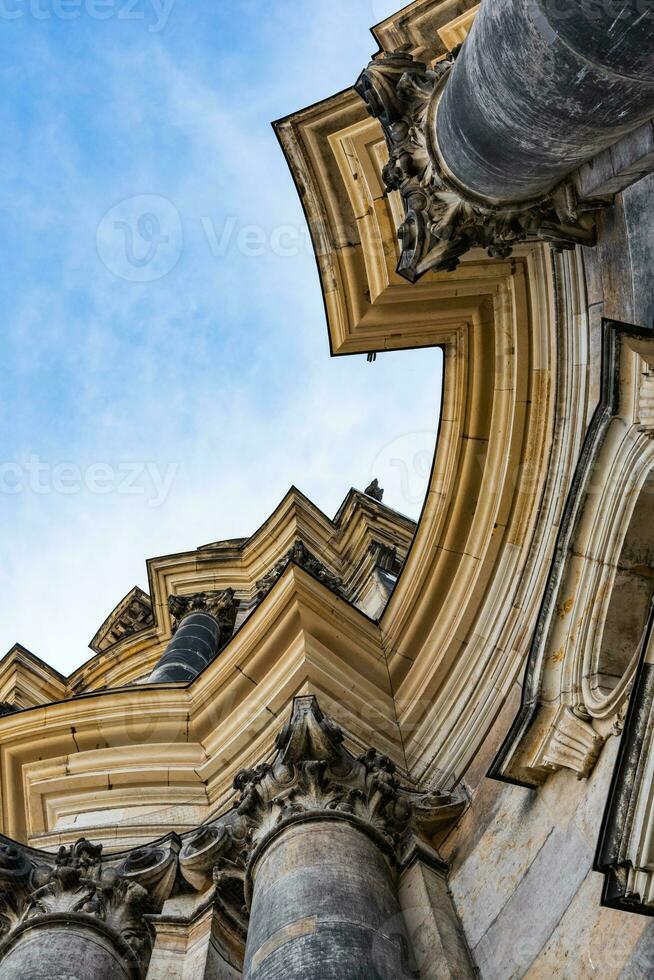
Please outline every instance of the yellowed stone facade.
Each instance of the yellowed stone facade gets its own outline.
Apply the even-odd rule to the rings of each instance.
[[[407,195],[388,187],[388,132],[368,110],[356,87],[274,123],[302,200],[317,256],[332,355],[439,346],[444,352],[444,389],[437,447],[422,516],[416,526],[369,493],[351,489],[332,520],[293,488],[254,535],[148,561],[149,593],[133,588],[96,631],[90,661],[65,678],[18,645],[0,663],[1,830],[0,877],[6,894],[0,909],[0,977],[21,975],[42,933],[56,945],[70,932],[85,958],[102,937],[102,965],[70,976],[173,978],[461,978],[644,978],[654,974],[654,764],[654,637],[651,630],[654,589],[654,334],[653,125],[627,131],[566,177],[588,245],[561,244],[527,230],[502,258],[472,242],[450,268],[429,267],[414,282],[397,272]],[[483,13],[505,5],[503,0],[418,0],[373,29],[381,55],[411,56],[429,70],[452,59]],[[155,683],[150,677],[191,613],[208,616],[218,596],[234,613],[204,668],[188,682]],[[118,929],[108,910],[127,905],[132,918]],[[83,908],[61,898],[72,892],[85,898]]]

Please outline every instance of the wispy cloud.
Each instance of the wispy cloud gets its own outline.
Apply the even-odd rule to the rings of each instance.
[[[370,366],[363,357],[330,360],[320,292],[312,255],[302,246],[289,256],[270,246],[270,234],[282,225],[304,230],[299,201],[268,121],[350,84],[374,47],[367,27],[386,13],[378,3],[243,0],[229,5],[186,5],[177,1],[164,28],[154,34],[138,23],[81,18],[69,23],[24,19],[3,25],[0,46],[4,51],[0,196],[2,283],[0,287],[4,363],[0,463],[15,467],[4,476],[27,484],[19,493],[0,492],[0,532],[2,536],[0,650],[19,640],[64,671],[86,659],[88,640],[113,604],[136,582],[145,584],[145,559],[223,537],[247,535],[258,526],[293,482],[331,514],[351,484],[363,487],[374,474],[383,478],[389,504],[416,515],[435,429],[440,391],[439,356],[434,352],[386,354]],[[112,208],[139,195],[167,201],[179,216],[182,241],[174,267],[153,282],[122,278],[98,248],[98,227]],[[141,466],[141,493],[120,491],[119,476],[124,465]],[[261,255],[239,246],[239,233],[254,224],[264,233]],[[78,490],[63,493],[52,473],[68,463],[68,487],[79,473]],[[88,475],[98,464],[114,475],[101,493]],[[175,474],[163,500],[154,497],[154,474]],[[29,486],[30,459],[41,465],[41,493]],[[228,247],[217,248],[208,228],[224,239]]]

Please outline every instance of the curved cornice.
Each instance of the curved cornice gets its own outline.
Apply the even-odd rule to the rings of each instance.
[[[436,456],[425,504],[405,567],[380,623],[408,764],[418,779],[438,770],[444,785],[459,778],[473,758],[524,666],[563,504],[590,411],[588,321],[583,265],[580,254],[555,255],[545,246],[522,247],[510,261],[494,261],[472,251],[456,271],[432,274],[411,286],[395,273],[398,255],[395,228],[402,222],[397,194],[386,195],[380,171],[388,157],[382,131],[351,89],[277,122],[275,128],[300,193],[315,247],[333,355],[439,345],[445,354],[444,392]]]
[[[354,744],[366,744],[372,739],[405,770],[405,762],[378,625],[299,567],[291,564],[223,651],[190,685],[141,685],[91,693],[45,705],[40,705],[0,718],[0,772],[2,804],[2,833],[43,847],[74,838],[89,820],[97,837],[125,845],[176,828],[199,824],[219,810],[231,793],[233,774],[267,756],[288,704],[297,694],[316,694],[347,731]]]
[[[13,700],[20,708],[101,689],[119,687],[146,678],[169,642],[172,627],[168,605],[168,596],[232,587],[247,601],[237,628],[256,600],[257,583],[299,539],[343,580],[346,596],[354,598],[361,583],[375,567],[374,545],[396,547],[401,560],[405,557],[415,530],[415,522],[359,491],[351,488],[332,521],[298,489],[292,486],[270,516],[250,537],[209,543],[191,551],[149,559],[147,566],[150,595],[135,586],[109,615],[90,644],[97,652],[66,678],[27,652],[17,645],[0,662],[0,700]],[[138,606],[132,629],[128,620],[132,606]],[[31,695],[20,695],[28,684]],[[14,664],[20,664],[20,676],[15,673]],[[11,677],[16,678],[16,687],[12,688]]]

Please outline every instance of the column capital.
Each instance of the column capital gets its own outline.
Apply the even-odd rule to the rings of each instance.
[[[397,233],[402,247],[397,272],[412,283],[428,271],[452,271],[459,263],[460,256],[473,247],[483,247],[492,258],[507,258],[515,245],[526,240],[545,240],[560,248],[571,248],[578,244],[595,244],[592,219],[578,215],[572,185],[568,183],[536,199],[506,204],[479,197],[458,182],[445,163],[438,146],[435,122],[438,104],[455,62],[456,51],[430,68],[405,52],[379,53],[355,82],[355,89],[365,102],[370,114],[381,122],[389,152],[389,161],[384,168],[383,177],[387,191],[398,191],[404,204],[404,220]]]
[[[304,569],[337,594],[342,594],[342,580],[328,569],[326,565],[315,556],[300,539],[297,539],[291,547],[256,584],[259,601],[263,599],[285,571],[289,564],[293,563]]]
[[[168,608],[172,618],[173,633],[175,633],[185,616],[193,612],[205,612],[211,615],[219,624],[221,628],[221,635],[225,636],[233,630],[236,614],[239,604],[239,600],[235,598],[234,589],[229,589],[200,592],[188,595],[170,595],[168,601]]]
[[[103,860],[101,844],[94,844],[83,838],[70,846],[61,846],[55,856],[34,850],[0,837],[0,959],[25,930],[67,922],[94,929],[112,943],[128,975],[138,978],[145,975],[152,947],[152,929],[146,916],[157,911],[174,886],[180,840],[174,834],[166,841]]]
[[[219,898],[228,902],[230,918],[245,928],[246,920],[241,895],[249,904],[252,866],[270,841],[290,824],[306,821],[344,820],[354,824],[376,841],[394,863],[399,861],[411,835],[430,837],[456,819],[463,810],[465,800],[451,793],[420,791],[403,784],[391,759],[370,748],[356,758],[344,747],[344,732],[324,714],[314,696],[295,697],[291,719],[278,734],[274,759],[238,773],[233,784],[239,795],[235,806],[221,823],[203,828],[186,843],[179,858],[183,876],[196,888],[206,887],[213,876]]]

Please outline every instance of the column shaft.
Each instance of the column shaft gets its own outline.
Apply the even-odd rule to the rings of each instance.
[[[204,611],[195,611],[185,616],[150,677],[151,682],[183,682],[193,680],[215,656],[217,652],[220,638],[220,627],[215,617]]]
[[[117,943],[122,947],[122,943],[99,923],[86,917],[68,913],[28,921],[26,925],[18,929],[2,947],[0,973],[2,980],[92,980],[135,980],[140,974],[135,962],[129,966],[127,949],[118,950]]]
[[[408,945],[389,865],[379,846],[361,830],[345,820],[320,820],[290,825],[267,845],[253,866],[253,895],[243,980],[305,980],[313,976],[322,980],[401,980],[416,976],[411,967]]]
[[[519,202],[542,195],[581,164],[654,115],[654,5],[648,0],[484,0],[470,33],[449,76],[437,110],[434,135],[443,160],[457,181],[474,195],[493,203]]]

